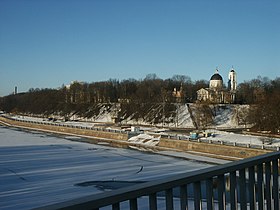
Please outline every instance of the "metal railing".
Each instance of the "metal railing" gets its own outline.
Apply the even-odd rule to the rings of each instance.
[[[178,175],[160,180],[138,184],[128,187],[115,190],[109,192],[92,195],[69,201],[43,207],[37,209],[99,209],[108,205],[112,210],[123,209],[122,203],[126,202],[127,204],[124,209],[137,210],[142,202],[146,202],[146,209],[156,210],[159,209],[166,209],[170,210],[175,209],[196,209],[194,210],[206,209],[210,210],[215,209],[239,209],[243,210],[252,209],[256,209],[279,210],[279,176],[278,176],[280,152],[274,152],[267,154],[230,163],[216,166]],[[159,208],[158,204],[163,200],[165,204]],[[176,207],[173,204],[177,202]]]
[[[250,148],[266,150],[275,151],[279,151],[280,149],[279,145],[258,144],[250,143],[234,142],[225,140],[215,139],[199,139],[201,138],[195,139],[190,139],[188,136],[182,135],[179,136],[177,135],[161,134],[161,137],[164,138],[170,139],[187,141],[192,142],[212,144],[223,145],[238,147],[246,148]]]
[[[24,122],[28,123],[44,125],[48,125],[62,127],[66,127],[80,129],[91,130],[98,131],[102,131],[106,132],[115,133],[128,134],[128,131],[118,130],[106,128],[100,128],[91,126],[79,125],[66,124],[61,122],[43,121],[28,120],[24,119],[15,118],[6,116],[7,115],[3,115],[1,116],[7,119],[20,122]]]

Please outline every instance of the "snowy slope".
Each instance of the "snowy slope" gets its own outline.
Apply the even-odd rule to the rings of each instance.
[[[243,120],[245,119],[247,114],[248,114],[249,106],[247,105],[219,105],[211,108],[216,111],[214,111],[214,124],[216,127],[229,128],[238,128],[236,127],[244,128],[246,124],[247,123]]]
[[[144,118],[139,118],[138,117],[136,121],[134,114],[132,114],[123,118],[121,123],[125,124],[138,125],[146,125],[151,126],[151,125],[160,127],[164,126],[165,127],[191,128],[195,128],[195,124],[197,123],[198,104],[178,104],[173,105],[176,107],[171,116],[163,122],[162,117],[162,110],[159,106],[152,107]],[[240,105],[222,104],[216,105],[209,105],[213,116],[213,124],[208,126],[210,127],[231,128],[235,128],[239,127],[243,128],[249,124],[245,120],[248,113],[249,107],[248,105]],[[105,105],[100,107],[99,112],[96,116],[89,118],[82,118],[76,115],[72,115],[71,120],[77,120],[86,122],[99,123],[113,123],[113,115],[115,115],[114,110]],[[25,119],[29,119],[29,117],[24,116]],[[156,121],[156,117],[157,118],[161,119]]]

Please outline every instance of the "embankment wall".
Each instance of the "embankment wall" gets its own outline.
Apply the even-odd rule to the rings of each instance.
[[[128,134],[126,133],[115,132],[111,131],[112,132],[105,131],[101,129],[99,130],[82,128],[84,129],[73,127],[62,126],[58,124],[56,125],[52,124],[52,125],[45,124],[41,124],[26,122],[19,121],[8,119],[9,118],[0,117],[0,121],[15,126],[25,127],[35,129],[40,129],[51,132],[55,132],[68,133],[73,134],[90,136],[98,138],[107,139],[111,139],[127,141],[128,137]]]
[[[219,156],[242,158],[246,158],[255,156],[268,153],[272,151],[249,148],[237,147],[225,145],[220,145],[208,143],[198,142],[194,142],[186,140],[177,140],[173,139],[161,138],[159,145],[159,146],[171,148],[183,151],[192,151],[204,153],[208,154],[217,155],[218,159],[222,157],[218,157]]]
[[[139,149],[144,148],[155,150],[169,150],[176,151],[189,152],[204,156],[214,157],[222,159],[233,160],[244,158],[252,157],[271,152],[270,150],[250,148],[233,146],[225,145],[220,145],[208,143],[200,142],[195,142],[187,140],[179,140],[160,137],[162,138],[157,146],[152,146],[136,144],[127,141],[128,139],[128,133],[114,132],[110,131],[105,131],[101,129],[97,130],[81,128],[63,126],[54,123],[50,125],[48,124],[40,124],[23,121],[18,121],[3,117],[0,116],[0,122],[8,124],[12,126],[17,126],[36,130],[40,130],[57,133],[64,133],[76,135],[84,135],[91,138],[85,141],[89,143],[94,143],[105,142],[111,146],[118,147],[127,148],[131,146],[139,147]]]

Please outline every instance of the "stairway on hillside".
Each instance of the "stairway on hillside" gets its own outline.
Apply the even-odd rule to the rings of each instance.
[[[189,112],[191,120],[192,118],[193,125],[194,125],[196,129],[198,129],[198,125],[195,118],[192,110],[189,103],[187,103],[188,112]]]
[[[195,127],[191,115],[187,106],[187,104],[177,104],[176,119],[177,120],[175,120],[178,127]]]

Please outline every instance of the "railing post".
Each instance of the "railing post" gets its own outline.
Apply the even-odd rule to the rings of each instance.
[[[249,168],[249,187],[248,185],[249,196],[250,210],[255,210],[256,208],[255,190],[255,170],[254,166],[253,166]]]
[[[112,205],[112,210],[120,210],[120,203],[116,203]]]
[[[188,208],[188,204],[187,189],[187,185],[183,185],[181,186],[180,187],[180,202],[181,210],[187,210]]]
[[[246,195],[246,184],[245,169],[241,169],[240,171],[239,169],[239,177],[240,175],[239,186],[240,202],[240,204],[241,210],[247,210]]]
[[[130,210],[137,210],[138,209],[137,204],[137,198],[133,199],[132,198],[129,202],[130,206]]]
[[[270,162],[266,162],[265,165],[265,194],[266,204],[267,210],[271,210],[271,164]]]
[[[264,194],[263,191],[264,193],[263,186],[263,164],[258,164],[257,167],[257,197],[258,205],[258,209],[263,209]]]
[[[237,196],[236,181],[236,171],[232,172],[230,174],[230,205],[231,209],[237,209]]]
[[[278,169],[278,159],[272,161],[273,177],[273,193],[274,205],[274,209],[279,209],[279,187],[278,178],[279,174]]]
[[[194,185],[194,206],[195,210],[201,210],[201,186],[200,182],[194,182],[193,187]]]
[[[150,210],[157,210],[157,200],[156,193],[152,193],[154,194],[150,194],[149,197],[149,204]]]
[[[173,195],[172,188],[170,189],[165,190],[166,204],[166,210],[173,210]]]
[[[214,179],[210,178],[206,180],[206,196],[207,206],[207,210],[212,210],[214,209],[213,200],[213,180]]]
[[[224,173],[223,175],[219,175],[218,178],[218,209],[220,210],[224,210],[225,208],[225,182]]]

